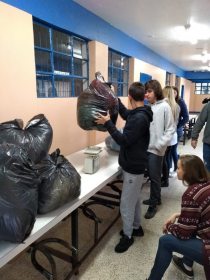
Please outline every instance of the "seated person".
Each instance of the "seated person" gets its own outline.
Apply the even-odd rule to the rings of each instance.
[[[194,155],[181,155],[178,161],[177,176],[187,188],[182,197],[181,212],[179,213],[175,213],[164,223],[163,230],[164,235],[159,239],[159,243],[154,264],[149,277],[148,280],[161,280],[171,261],[172,260],[176,267],[189,278],[193,278],[194,275],[192,267],[194,261],[204,266],[205,275],[207,280],[210,280],[210,226],[210,183],[206,169],[201,159]],[[184,256],[182,258],[172,254],[175,252]]]

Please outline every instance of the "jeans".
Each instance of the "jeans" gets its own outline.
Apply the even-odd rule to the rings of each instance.
[[[172,160],[174,164],[174,171],[178,170],[177,169],[177,164],[179,156],[178,157],[177,149],[177,145],[179,144],[174,144],[176,145],[171,146],[171,162],[170,167],[172,167]]]
[[[165,154],[163,158],[162,167],[162,181],[167,182],[169,179],[170,164],[171,154],[171,146],[168,146],[166,150]]]
[[[210,145],[205,143],[203,143],[203,157],[204,163],[209,173],[210,171]]]
[[[177,129],[178,143],[183,135],[183,127],[181,127],[177,128]]]
[[[203,246],[203,241],[200,239],[196,238],[192,238],[187,240],[183,240],[179,239],[171,234],[167,234],[160,237],[159,242],[158,248],[153,268],[152,268],[150,276],[149,275],[149,280],[161,280],[165,272],[170,264],[172,257],[172,253],[175,252],[183,255],[183,262],[187,265],[192,267],[194,261],[202,265],[203,265],[204,261]]]
[[[156,206],[161,199],[161,180],[162,166],[163,156],[159,156],[152,153],[148,153],[148,172],[151,183],[150,186],[150,194],[151,206],[156,207]]]

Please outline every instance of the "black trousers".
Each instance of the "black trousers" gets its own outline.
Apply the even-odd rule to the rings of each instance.
[[[161,199],[161,182],[162,166],[163,156],[159,156],[152,153],[148,153],[148,169],[149,177],[151,182],[150,187],[150,194],[151,206],[153,206],[155,207]]]

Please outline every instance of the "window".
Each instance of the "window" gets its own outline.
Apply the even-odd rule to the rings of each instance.
[[[60,31],[37,22],[34,22],[33,26],[34,28],[34,36],[35,56],[36,70],[37,96],[46,98],[59,97],[71,97],[78,96],[88,85],[88,60],[87,41],[86,41],[71,34]]]
[[[118,96],[126,96],[128,95],[128,91],[129,67],[129,57],[111,50],[109,50],[109,54],[108,65],[109,65],[108,70],[108,79],[112,84],[114,86],[115,92]]]
[[[203,83],[195,83],[195,94],[210,94],[210,82],[205,82]]]
[[[166,73],[166,79],[165,84],[166,86],[170,86],[171,82],[171,73],[167,72]]]

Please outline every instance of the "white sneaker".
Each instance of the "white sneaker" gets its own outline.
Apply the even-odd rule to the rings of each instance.
[[[176,177],[177,175],[177,174],[174,170],[173,172],[169,172],[169,177],[172,178]]]

